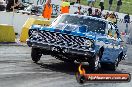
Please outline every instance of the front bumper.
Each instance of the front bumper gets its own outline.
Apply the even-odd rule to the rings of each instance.
[[[39,42],[37,41],[33,41],[29,39],[27,39],[27,43],[29,47],[36,47],[50,51],[59,53],[68,54],[72,54],[79,55],[88,56],[92,57],[94,55],[95,51],[96,50],[86,49],[82,49],[81,47],[81,49],[77,47],[76,48],[74,47],[70,47],[58,45],[46,43]]]

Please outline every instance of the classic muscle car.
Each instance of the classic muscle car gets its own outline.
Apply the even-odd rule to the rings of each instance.
[[[91,67],[89,69],[93,71],[97,70],[101,67],[102,68],[107,65],[108,65],[111,70],[116,70],[117,67],[120,61],[126,57],[127,46],[125,44],[120,34],[117,26],[111,22],[104,19],[89,16],[73,14],[61,14],[53,21],[51,25],[47,27],[39,25],[33,25],[29,31],[29,39],[27,39],[27,43],[29,47],[32,47],[31,55],[32,59],[34,62],[38,62],[40,59],[42,55],[50,55],[56,58],[57,59],[67,62],[76,62],[74,61],[81,62],[87,62],[90,64],[87,66]]]

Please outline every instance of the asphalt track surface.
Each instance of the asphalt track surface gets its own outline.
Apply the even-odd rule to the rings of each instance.
[[[132,82],[126,83],[86,83],[82,85],[78,83],[77,83],[75,75],[76,71],[77,72],[79,64],[68,64],[60,61],[48,55],[42,56],[42,57],[38,64],[33,63],[30,56],[31,48],[30,48],[27,46],[0,46],[0,87],[132,87]],[[128,45],[129,47],[127,55],[128,55],[127,59],[125,60],[123,60],[122,64],[121,62],[116,72],[121,73],[131,73],[132,75],[132,57],[131,59],[132,53],[132,46],[130,45]],[[100,71],[103,72],[109,72],[111,71],[103,70],[105,71]],[[113,71],[112,73],[114,73]]]

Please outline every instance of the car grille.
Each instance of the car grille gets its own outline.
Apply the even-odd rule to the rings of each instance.
[[[68,48],[79,49],[83,49],[90,48],[88,46],[83,43],[87,40],[93,41],[85,37],[73,35],[61,33],[59,32],[53,32],[42,30],[37,31],[37,35],[33,35],[32,33],[34,33],[32,32],[36,30],[30,30],[29,33],[29,37],[30,35],[29,39],[33,42],[44,44],[52,45],[62,47]]]

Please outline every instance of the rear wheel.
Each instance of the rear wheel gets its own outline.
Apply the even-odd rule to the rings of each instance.
[[[109,64],[105,63],[101,63],[101,68],[104,69],[114,71],[117,69],[119,62],[119,58],[117,58],[114,63]]]
[[[36,63],[39,61],[42,55],[41,49],[37,48],[32,48],[31,50],[31,54],[32,60]]]

